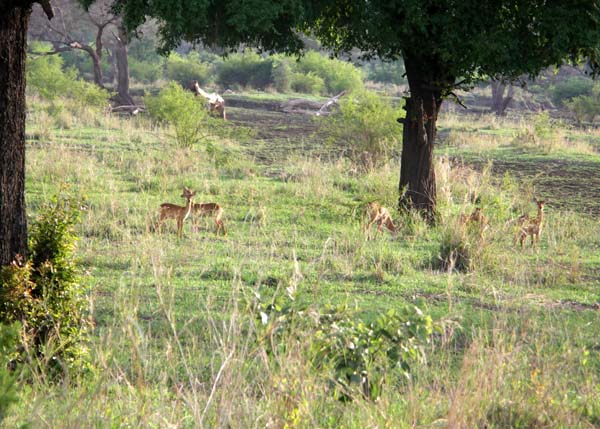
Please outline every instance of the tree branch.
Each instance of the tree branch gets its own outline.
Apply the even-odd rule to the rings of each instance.
[[[51,4],[49,0],[41,0],[37,2],[41,5],[41,6],[48,19],[51,20],[54,16],[54,11]]]

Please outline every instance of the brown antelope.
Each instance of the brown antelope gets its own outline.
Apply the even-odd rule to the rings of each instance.
[[[377,234],[382,231],[384,225],[391,233],[396,234],[396,228],[391,217],[389,210],[376,202],[372,202],[367,205],[364,213],[363,220],[364,230],[366,231],[368,240],[371,239],[370,231],[373,224],[377,223],[377,230],[374,237],[377,238]]]
[[[545,201],[536,201],[538,208],[537,217],[531,218],[526,214],[522,215],[518,219],[519,230],[515,242],[518,240],[521,248],[523,248],[523,244],[528,235],[531,236],[531,246],[533,247],[539,241],[542,232]]]
[[[474,223],[479,224],[480,228],[480,238],[483,238],[484,231],[488,228],[488,219],[483,213],[482,208],[478,207],[469,215],[463,214],[460,216],[460,220],[461,224],[465,225],[469,223]]]
[[[226,230],[222,219],[224,212],[223,208],[219,204],[215,203],[201,203],[192,205],[192,210],[194,214],[198,214],[200,216],[214,216],[214,220],[216,227],[216,233],[218,236],[219,230],[223,229],[223,234],[226,235]]]
[[[158,223],[159,233],[160,233],[164,219],[174,218],[177,222],[178,236],[181,237],[182,235],[183,224],[192,211],[193,197],[197,194],[186,187],[184,187],[181,197],[186,199],[186,206],[181,206],[169,203],[163,203],[160,207],[160,215]]]

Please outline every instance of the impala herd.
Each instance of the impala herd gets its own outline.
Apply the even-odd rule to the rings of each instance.
[[[197,229],[195,218],[200,217],[210,217],[214,220],[217,236],[221,230],[225,236],[226,231],[223,219],[224,210],[218,203],[193,203],[196,192],[184,186],[182,196],[187,202],[184,206],[168,203],[164,203],[160,205],[158,228],[160,234],[164,221],[171,218],[176,220],[178,237],[182,236],[184,220],[192,216],[192,231]],[[367,240],[371,240],[371,228],[376,224],[375,240],[385,227],[393,235],[397,234],[397,228],[388,209],[377,202],[369,202],[363,210],[363,231]],[[517,230],[515,241],[523,248],[526,237],[531,236],[531,247],[535,246],[540,240],[543,226],[545,201],[536,201],[538,209],[537,216],[531,217],[527,214],[523,214],[516,220]],[[461,225],[477,225],[479,229],[479,236],[483,240],[484,232],[489,228],[488,220],[481,207],[477,207],[470,215],[460,214],[459,221]]]

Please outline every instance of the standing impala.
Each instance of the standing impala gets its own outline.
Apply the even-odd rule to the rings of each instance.
[[[198,203],[192,205],[192,210],[194,214],[198,214],[200,216],[214,216],[214,220],[216,227],[216,233],[217,235],[222,228],[224,236],[226,234],[226,230],[222,219],[224,211],[220,205],[216,203]]]
[[[515,242],[519,241],[521,249],[527,236],[531,236],[531,246],[534,247],[539,240],[541,236],[543,226],[544,212],[545,201],[536,201],[538,208],[538,212],[536,217],[530,218],[526,213],[518,218],[519,226],[519,230]]]
[[[184,187],[181,197],[186,199],[186,206],[181,206],[169,203],[163,203],[160,207],[160,215],[158,223],[159,231],[160,232],[163,223],[165,219],[173,218],[177,220],[178,237],[182,236],[183,223],[191,213],[193,204],[193,198],[196,194],[196,192]]]

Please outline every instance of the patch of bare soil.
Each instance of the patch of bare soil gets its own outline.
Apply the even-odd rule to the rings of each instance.
[[[560,160],[556,159],[543,161],[523,159],[524,160],[493,160],[493,174],[499,177],[508,172],[512,175],[521,179],[531,179],[538,193],[537,197],[545,200],[553,207],[596,215],[600,215],[600,165],[595,162],[588,161]],[[473,162],[469,163],[477,168],[482,168],[484,163]]]

